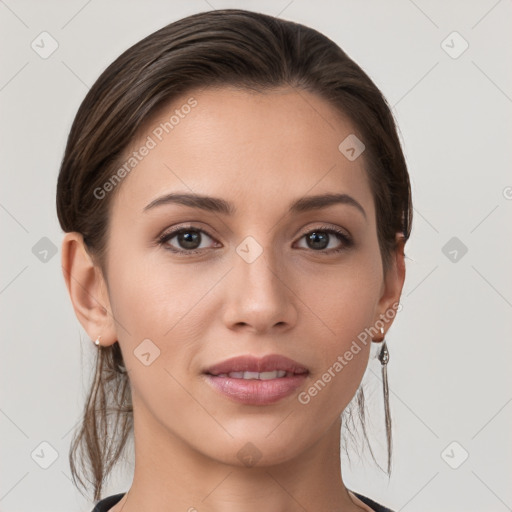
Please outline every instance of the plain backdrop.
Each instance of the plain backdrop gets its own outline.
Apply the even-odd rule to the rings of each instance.
[[[342,456],[345,485],[398,511],[499,512],[512,509],[512,371],[512,271],[512,172],[512,46],[511,42],[512,2],[508,0],[456,1],[435,0],[353,1],[300,0],[266,1],[34,1],[0,0],[0,43],[1,170],[0,215],[3,260],[0,268],[1,344],[1,449],[0,510],[4,512],[89,512],[93,506],[72,486],[68,457],[72,429],[79,420],[91,374],[90,366],[95,348],[76,319],[62,277],[59,254],[62,235],[55,212],[56,181],[67,135],[79,104],[100,73],[125,49],[162,26],[195,12],[238,6],[310,25],[335,41],[367,72],[387,98],[399,126],[413,187],[414,217],[412,237],[406,247],[407,274],[401,309],[387,337],[390,353],[389,374],[394,440],[393,474],[390,480],[372,461],[367,450],[349,462]],[[371,416],[369,436],[382,468],[386,465],[380,362],[372,357],[364,378]],[[105,495],[127,491],[132,478],[130,461],[109,480]],[[44,31],[59,45],[47,59],[32,47]]]

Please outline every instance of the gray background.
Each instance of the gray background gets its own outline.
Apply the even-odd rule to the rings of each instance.
[[[349,466],[343,455],[343,473],[346,485],[398,511],[512,511],[512,448],[511,431],[512,289],[511,254],[512,174],[510,170],[512,147],[512,51],[511,38],[512,4],[511,0],[453,1],[247,1],[33,1],[0,0],[1,67],[0,84],[1,128],[1,167],[0,220],[2,232],[2,264],[0,268],[0,299],[2,319],[0,428],[1,440],[0,511],[90,511],[93,507],[72,486],[67,456],[72,429],[79,418],[89,381],[91,357],[95,349],[75,317],[62,276],[60,262],[61,231],[55,213],[55,186],[66,137],[79,104],[102,70],[126,48],[163,25],[192,13],[216,8],[243,7],[311,25],[334,40],[371,76],[391,104],[398,123],[411,175],[415,216],[412,236],[407,247],[407,276],[402,299],[403,307],[387,337],[390,352],[389,375],[394,433],[394,471],[390,481],[372,462],[367,450]],[[364,379],[371,416],[370,436],[383,468],[385,443],[379,361],[371,359]],[[45,30],[59,43],[56,51],[44,60],[30,45]],[[126,492],[132,479],[130,462],[110,480],[106,493]],[[50,463],[53,449],[59,456],[46,470],[40,466]],[[464,39],[470,45],[461,55]],[[54,245],[58,252],[43,252]]]

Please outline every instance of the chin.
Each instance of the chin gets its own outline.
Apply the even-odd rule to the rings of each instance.
[[[208,446],[202,447],[197,446],[197,450],[217,461],[225,464],[242,468],[247,467],[261,467],[278,465],[293,459],[299,455],[308,445],[313,444],[314,440],[308,443],[306,439],[299,439],[294,435],[284,431],[279,434],[274,433],[269,436],[266,430],[255,430],[254,435],[247,433],[228,440],[224,439],[215,440],[210,438]]]

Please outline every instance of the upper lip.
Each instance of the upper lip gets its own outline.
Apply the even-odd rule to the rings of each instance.
[[[250,355],[245,355],[231,358],[207,368],[204,373],[215,375],[224,374],[232,372],[239,372],[243,371],[256,372],[260,373],[278,370],[283,370],[287,372],[299,374],[308,373],[308,369],[299,363],[291,359],[281,355],[273,354],[262,357],[257,357]]]

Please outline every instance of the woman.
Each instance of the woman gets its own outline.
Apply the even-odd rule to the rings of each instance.
[[[360,385],[374,341],[382,365],[388,451],[388,475],[391,468],[391,426],[385,369],[389,356],[384,338],[396,315],[405,276],[404,245],[411,233],[412,209],[409,177],[393,118],[384,97],[366,74],[333,42],[312,28],[253,12],[228,9],[192,15],[162,28],[131,47],[103,72],[84,99],[72,126],[58,179],[56,208],[63,231],[62,262],[64,277],[77,318],[98,348],[96,375],[69,455],[73,476],[83,487],[85,478],[94,484],[94,500],[100,499],[103,483],[133,432],[135,452],[134,478],[129,491],[101,499],[94,512],[273,510],[385,511],[390,509],[344,486],[340,463],[341,426],[354,396],[364,415],[364,394]]]

